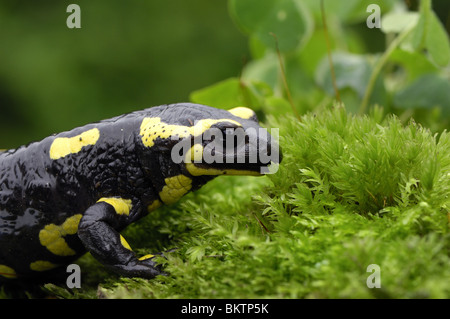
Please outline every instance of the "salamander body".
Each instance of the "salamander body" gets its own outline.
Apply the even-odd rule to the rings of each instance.
[[[213,142],[225,137],[230,131],[238,128],[260,130],[255,113],[251,109],[240,107],[227,111],[196,104],[182,103],[154,107],[79,127],[69,131],[50,136],[38,142],[0,153],[0,279],[11,279],[36,277],[72,263],[87,251],[108,268],[123,276],[134,276],[150,278],[162,273],[153,260],[153,255],[137,257],[119,231],[164,204],[172,204],[189,192],[197,189],[218,175],[261,175],[261,169],[271,163],[249,162],[249,139],[234,148],[235,155],[244,154],[246,161],[238,163],[225,160],[231,157],[218,149],[212,152],[216,159],[222,157],[222,163],[205,163],[201,157]],[[256,134],[253,141],[259,150],[263,144],[270,148],[272,143],[270,135],[263,137]],[[174,154],[182,157],[182,161],[174,161]],[[174,153],[174,146],[181,149]]]

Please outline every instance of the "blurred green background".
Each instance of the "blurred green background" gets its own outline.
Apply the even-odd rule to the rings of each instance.
[[[235,26],[228,15],[226,0],[114,1],[99,0],[47,1],[0,1],[0,38],[2,42],[0,53],[0,148],[13,148],[61,131],[135,110],[166,103],[188,101],[190,92],[231,76],[238,76],[248,53],[247,39]],[[66,27],[67,5],[75,3],[81,7],[81,29],[70,29]]]
[[[230,17],[227,0],[108,1],[104,0],[50,1],[0,1],[0,148],[13,148],[64,130],[139,109],[161,104],[188,101],[192,92],[229,78],[238,78],[242,72],[244,81],[258,79],[270,84],[272,80],[280,84],[278,59],[251,35],[242,33]],[[386,48],[388,38],[381,30],[367,28],[365,20],[368,14],[365,9],[370,1],[357,0],[347,1],[327,0],[326,4],[333,52],[337,52],[334,63],[342,83],[341,93],[348,109],[353,112],[367,83],[360,79],[367,77],[371,71],[372,55],[381,54]],[[301,112],[309,111],[333,96],[326,58],[326,44],[321,26],[319,0],[304,0],[315,26],[297,32],[311,33],[303,38],[311,38],[302,49],[285,55],[286,73],[294,99]],[[427,89],[417,90],[425,83],[438,83],[443,90],[427,95],[439,97],[435,105],[450,100],[445,76],[435,76],[430,80],[425,76],[439,70],[418,53],[396,52],[391,59],[410,73],[406,82],[402,73],[396,71],[397,65],[391,65],[390,73],[380,75],[371,101],[382,105],[389,111],[414,115],[417,119],[426,118],[434,104],[429,101],[417,104],[417,95]],[[66,27],[67,5],[75,3],[81,7],[81,29],[70,29]],[[450,28],[449,0],[433,0],[433,7],[448,32]],[[380,2],[384,11],[402,3],[412,10],[417,10],[418,0],[385,0]],[[424,106],[423,114],[418,111],[411,113],[408,108]],[[450,108],[446,107],[443,113],[450,122]],[[387,85],[395,94],[386,95]],[[432,120],[443,118],[437,112]],[[417,83],[412,81],[423,75]]]

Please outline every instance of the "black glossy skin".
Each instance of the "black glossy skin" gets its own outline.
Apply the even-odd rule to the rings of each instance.
[[[183,164],[174,164],[170,157],[170,151],[175,142],[159,138],[153,147],[144,146],[139,131],[144,117],[160,117],[164,123],[191,126],[196,120],[228,118],[239,122],[244,127],[259,127],[256,118],[244,119],[233,115],[226,111],[205,106],[184,103],[154,107],[91,124],[45,138],[41,141],[0,153],[0,265],[5,265],[14,269],[16,279],[40,276],[49,271],[37,271],[30,269],[30,264],[36,261],[47,261],[62,267],[73,262],[87,251],[112,270],[124,276],[136,276],[151,278],[161,273],[151,259],[139,260],[134,253],[120,243],[119,232],[131,223],[148,214],[147,206],[160,199],[159,194],[165,185],[165,178],[182,174],[192,179],[192,190],[197,189],[215,176],[191,176]],[[82,214],[77,232],[63,237],[68,246],[77,253],[69,256],[56,255],[40,243],[39,233],[47,224],[62,225],[70,216]],[[100,136],[95,145],[84,146],[80,151],[55,160],[49,158],[49,150],[55,138],[76,136],[92,128],[98,128]],[[103,197],[116,197],[130,199],[133,205],[128,215],[119,215],[113,206],[105,202],[96,202]],[[241,164],[235,169],[255,169]]]

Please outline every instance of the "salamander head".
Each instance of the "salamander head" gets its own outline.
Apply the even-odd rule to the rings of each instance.
[[[153,108],[152,116],[146,117],[141,124],[140,133],[144,147],[165,154],[164,158],[171,166],[177,165],[180,171],[193,176],[240,175],[261,175],[269,172],[269,165],[281,163],[281,153],[276,139],[260,126],[255,113],[250,108],[238,107],[227,111],[197,104],[182,103],[158,107],[158,112]]]

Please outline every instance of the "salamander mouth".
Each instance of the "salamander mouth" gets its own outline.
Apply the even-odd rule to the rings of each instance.
[[[209,130],[214,130],[214,134],[205,134],[211,131],[206,131],[200,136],[195,136],[179,141],[172,147],[171,152],[172,161],[176,163],[184,163],[188,172],[193,176],[208,175],[262,175],[276,172],[272,168],[281,162],[282,158],[281,151],[279,145],[275,139],[265,131],[261,132],[262,128],[251,128],[245,131],[241,128],[238,128],[234,131],[227,127],[225,129],[212,128]]]
[[[210,164],[202,163],[193,163],[194,166],[205,173],[210,172],[215,174],[212,175],[221,175],[219,174],[228,175],[252,175],[256,176],[263,175],[264,170],[268,170],[270,165],[263,165],[256,163],[251,163],[247,164],[237,163],[233,164],[225,163],[214,163]]]
[[[192,175],[249,175],[258,176],[270,173],[272,165],[276,165],[280,163],[282,159],[281,151],[277,148],[275,152],[270,148],[267,152],[259,152],[259,149],[253,149],[247,144],[228,150],[220,148],[214,148],[210,144],[202,145],[196,144],[191,150],[189,158],[186,162],[186,166]]]

